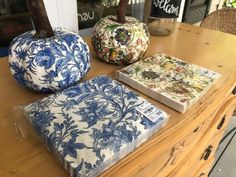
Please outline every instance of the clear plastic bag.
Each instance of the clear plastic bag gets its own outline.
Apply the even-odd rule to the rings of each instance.
[[[30,136],[35,136],[35,133],[30,133],[32,127],[50,152],[57,158],[71,176],[97,176],[112,165],[116,163],[122,158],[130,153],[148,139],[153,133],[157,131],[167,123],[169,116],[162,110],[156,107],[143,98],[134,93],[118,82],[113,80],[106,76],[99,76],[78,85],[52,95],[28,105],[14,108],[14,123],[17,134],[17,139],[22,140],[26,139]]]

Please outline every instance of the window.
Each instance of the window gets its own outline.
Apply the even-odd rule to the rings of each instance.
[[[92,28],[99,19],[108,15],[116,15],[117,8],[113,5],[118,5],[119,1],[120,0],[77,0],[79,28],[80,31],[85,29]],[[135,17],[140,20],[143,20],[143,9],[145,0],[130,0],[129,4],[126,11],[126,15]]]
[[[26,6],[25,1],[26,0],[0,0],[0,47],[7,46],[13,38],[22,33],[32,29],[32,25],[30,15]]]

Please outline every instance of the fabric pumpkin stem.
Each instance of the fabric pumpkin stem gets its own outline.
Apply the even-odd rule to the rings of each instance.
[[[35,27],[36,33],[34,37],[37,38],[49,38],[54,36],[54,32],[53,31],[50,23],[48,17],[44,4],[43,0],[28,0],[28,5],[30,10],[32,14],[33,22]]]
[[[120,23],[125,23],[126,21],[125,20],[125,16],[126,10],[129,0],[120,0],[119,5],[118,3],[117,18],[117,22]]]

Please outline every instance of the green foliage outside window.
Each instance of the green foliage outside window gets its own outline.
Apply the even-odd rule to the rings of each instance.
[[[225,7],[229,7],[236,8],[236,0],[225,0],[223,6]]]

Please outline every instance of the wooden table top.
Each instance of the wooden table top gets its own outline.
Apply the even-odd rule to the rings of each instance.
[[[181,23],[178,23],[174,33],[169,36],[163,37],[151,37],[151,42],[145,57],[149,56],[157,52],[162,52],[207,68],[214,71],[219,72],[222,76],[208,92],[184,114],[176,112],[172,109],[159,103],[144,95],[142,96],[148,99],[153,103],[163,109],[171,115],[168,123],[165,127],[155,134],[150,139],[133,153],[139,153],[140,149],[145,149],[153,141],[159,141],[183,126],[189,121],[194,120],[199,120],[203,119],[214,110],[221,106],[236,84],[236,51],[234,47],[236,44],[236,36],[201,28],[194,26]],[[31,127],[27,127],[27,138],[21,139],[16,132],[14,124],[15,116],[21,121],[22,115],[14,110],[15,106],[25,105],[46,95],[34,93],[19,86],[13,79],[9,70],[7,58],[1,58],[0,61],[0,177],[62,177],[69,176],[62,167],[46,149],[37,137]],[[92,59],[91,70],[86,76],[85,80],[101,74],[105,74],[114,78],[114,71],[122,67],[107,64],[95,59],[94,54],[90,47]],[[129,156],[120,161],[124,163]],[[86,40],[91,46],[89,37]],[[119,166],[120,162],[114,166]],[[107,171],[114,169],[114,168],[113,167]]]

